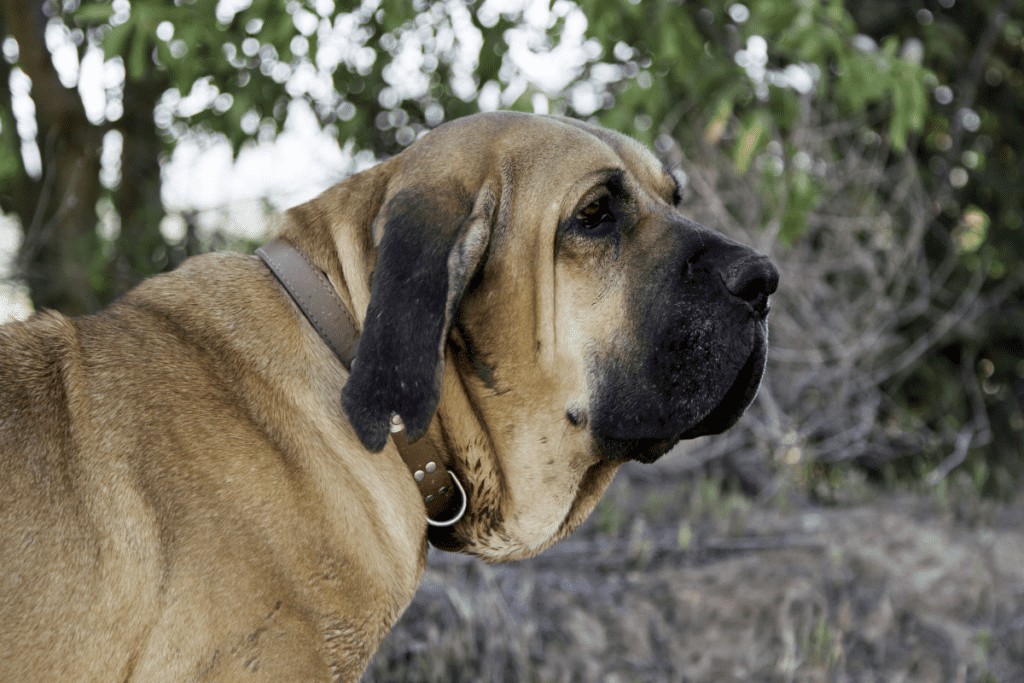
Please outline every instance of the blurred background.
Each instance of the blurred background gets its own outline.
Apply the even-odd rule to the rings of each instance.
[[[626,680],[894,680],[1009,680],[1024,668],[1024,575],[1019,491],[1024,480],[1024,266],[1024,12],[1016,0],[561,0],[407,1],[265,0],[0,0],[0,321],[49,307],[74,316],[96,311],[141,280],[208,249],[250,249],[264,239],[274,212],[310,198],[335,182],[394,154],[443,121],[480,111],[508,109],[582,117],[635,136],[655,150],[683,182],[687,215],[773,256],[784,276],[770,316],[771,352],[765,382],[747,417],[727,434],[682,445],[653,469],[625,468],[593,519],[555,559],[506,571],[432,553],[425,589],[385,649],[368,680],[441,680],[621,680],[605,655],[650,649],[648,663],[616,658]],[[802,562],[823,562],[804,595],[784,581],[746,576],[782,591],[749,613],[770,613],[762,659],[721,665],[709,645],[669,657],[687,604],[668,614],[664,605],[689,594],[667,579],[640,592],[669,591],[639,627],[614,629],[587,607],[597,591],[621,607],[638,593],[612,577],[655,563],[694,579],[699,568],[761,552],[811,554]],[[918,600],[935,586],[893,588],[917,566],[959,568],[976,549],[991,571],[979,593],[951,598],[939,622],[925,620]],[[877,575],[835,558],[836,549],[875,558],[896,552],[850,534],[883,527],[896,524],[884,537],[932,538],[907,565],[882,564]],[[855,530],[835,511],[866,504],[877,513]],[[546,569],[553,562],[592,579],[572,587]],[[648,635],[638,646],[615,638],[638,630]],[[565,663],[548,670],[552,647],[565,654]],[[729,546],[728,538],[779,540]],[[750,525],[779,518],[773,532]],[[957,537],[977,544],[949,551]],[[763,651],[736,644],[731,653]]]

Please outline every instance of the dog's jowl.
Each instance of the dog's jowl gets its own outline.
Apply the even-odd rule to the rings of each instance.
[[[765,365],[769,300],[779,276],[769,259],[681,216],[674,177],[641,145],[619,134],[570,119],[495,112],[445,123],[395,157],[341,183],[283,216],[274,241],[258,256],[227,253],[200,256],[148,281],[99,314],[72,319],[47,311],[0,328],[0,681],[357,681],[388,630],[412,599],[424,567],[428,542],[496,562],[535,555],[579,526],[624,461],[653,462],[680,440],[724,431],[738,419],[755,395]]]

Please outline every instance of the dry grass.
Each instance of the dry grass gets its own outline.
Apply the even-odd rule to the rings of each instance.
[[[419,594],[377,656],[364,681],[527,681],[550,682],[715,681],[952,681],[996,683],[1024,679],[1024,507],[997,507],[962,492],[945,500],[904,494],[881,499],[854,481],[854,497],[871,503],[803,510],[781,503],[757,504],[737,494],[721,494],[720,481],[678,474],[689,466],[685,456],[676,454],[652,471],[633,465],[616,482],[605,503],[576,535],[532,561],[497,566],[434,551]]]

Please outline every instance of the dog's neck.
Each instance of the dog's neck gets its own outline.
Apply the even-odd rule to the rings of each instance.
[[[277,238],[255,251],[277,278],[324,341],[349,371],[354,362],[359,335],[355,321],[324,273],[317,268],[308,257],[285,239]],[[466,494],[456,476],[444,467],[441,459],[435,452],[428,439],[423,438],[411,444],[407,441],[400,415],[392,418],[392,438],[419,489],[427,511],[427,523],[434,527],[449,527],[461,519],[467,508]]]

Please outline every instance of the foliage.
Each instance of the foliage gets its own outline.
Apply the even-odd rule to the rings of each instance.
[[[193,222],[181,240],[161,234],[160,164],[180,141],[197,137],[229,140],[233,151],[276,137],[294,102],[307,102],[325,130],[378,158],[396,153],[443,120],[498,107],[590,117],[652,145],[685,182],[691,214],[772,254],[784,268],[783,286],[774,314],[772,368],[753,417],[719,443],[749,485],[760,489],[788,460],[856,460],[876,468],[906,467],[896,456],[909,453],[937,479],[962,462],[983,463],[989,489],[1004,489],[1017,477],[1020,433],[1024,429],[1022,319],[1019,305],[1024,167],[1019,154],[1023,137],[1022,13],[1013,0],[949,0],[911,4],[896,0],[686,1],[555,0],[551,3],[298,0],[98,0],[2,0],[5,61],[0,61],[0,83],[31,81],[36,117],[12,117],[13,90],[0,87],[0,196],[26,229],[19,265],[36,304],[78,313],[94,310],[139,281],[204,248]],[[53,68],[59,52],[104,63],[104,100],[88,109]],[[120,177],[97,182],[100,154],[120,141]],[[25,163],[37,149],[39,169]]]
[[[879,107],[894,148],[904,148],[908,133],[921,128],[926,107],[922,68],[896,56],[897,40],[889,39],[881,50],[867,52],[851,47],[855,26],[839,1],[724,3],[615,3],[590,0],[581,7],[591,19],[584,61],[575,67],[575,82],[567,91],[544,93],[535,84],[523,88],[505,36],[518,15],[502,15],[484,4],[471,13],[463,3],[368,2],[339,9],[332,0],[309,2],[274,0],[211,3],[135,1],[89,2],[68,1],[60,13],[49,3],[49,28],[73,36],[82,54],[100,44],[108,63],[126,72],[122,86],[109,89],[106,128],[119,129],[120,101],[143,99],[142,109],[152,111],[166,147],[194,131],[226,135],[236,152],[247,140],[273,138],[294,99],[311,101],[322,125],[378,155],[394,153],[440,121],[475,111],[485,89],[498,90],[505,105],[529,110],[538,94],[551,98],[554,110],[585,117],[597,113],[603,123],[655,144],[658,132],[688,147],[699,142],[729,145],[737,171],[746,172],[772,139],[791,130],[810,96],[814,105],[834,108],[831,118],[863,116],[869,107]],[[783,194],[767,182],[764,191],[787,207],[778,238],[789,244],[805,230],[803,217],[819,198],[814,174],[800,167],[785,169]],[[554,39],[578,12],[572,3],[560,0],[547,18],[547,37],[531,42],[536,52],[552,54]],[[466,24],[475,28],[479,43],[466,38]],[[158,218],[151,216],[144,232],[153,232]]]
[[[156,0],[44,3],[4,0],[5,25],[15,40],[8,39],[1,78],[11,69],[31,79],[39,126],[22,131],[20,147],[38,151],[43,169],[34,171],[15,155],[0,156],[0,187],[6,210],[18,215],[26,233],[20,260],[20,275],[30,286],[36,307],[55,307],[73,314],[95,310],[146,276],[171,268],[198,248],[193,224],[184,242],[171,241],[160,232],[160,159],[188,136],[224,136],[237,152],[246,142],[273,140],[294,100],[310,102],[323,126],[380,156],[396,152],[422,132],[448,118],[475,112],[476,79],[497,78],[505,31],[514,24],[508,17],[470,12],[462,2],[426,4],[391,0],[338,7],[330,0],[309,3],[275,0],[164,3]],[[45,49],[71,54],[76,65],[101,54],[108,80],[103,101],[88,110],[60,80],[51,60],[32,58]],[[102,145],[122,141],[120,177],[103,187],[96,182]],[[94,186],[70,188],[71,180],[50,169],[68,169],[86,163]],[[13,134],[11,91],[2,90],[0,122],[7,137]],[[72,195],[82,209],[73,217],[42,199]],[[102,219],[117,228],[97,238],[95,207],[108,195]],[[484,39],[492,51],[479,52]]]
[[[914,152],[925,189],[935,209],[923,245],[930,273],[948,272],[949,284],[935,299],[946,299],[946,314],[909,320],[900,331],[908,341],[929,337],[960,307],[964,316],[935,345],[934,350],[884,384],[885,391],[901,400],[913,416],[946,434],[944,442],[954,445],[932,476],[932,481],[964,462],[968,470],[983,473],[977,485],[988,494],[1008,495],[1016,490],[1022,477],[1021,432],[1024,428],[1024,351],[1021,341],[1024,321],[1020,304],[1024,241],[1022,207],[1024,196],[1024,166],[1018,158],[1022,137],[1021,111],[1024,107],[1024,74],[1022,68],[1024,13],[1014,0],[966,2],[941,2],[934,12],[895,2],[864,2],[854,14],[863,31],[876,35],[882,30],[920,40],[924,62],[936,76],[927,82],[933,97],[926,123]],[[913,473],[912,463],[899,465],[904,472]],[[966,306],[948,305],[957,296]]]
[[[479,77],[493,76],[497,62],[465,53],[474,50],[455,29],[460,22],[473,22],[474,16],[460,3],[411,3],[398,0],[337,5],[331,0],[303,3],[293,0],[256,0],[232,3],[181,2],[177,3],[139,2],[115,2],[88,3],[68,15],[74,24],[99,26],[98,38],[108,59],[119,57],[126,62],[128,84],[144,79],[153,67],[166,74],[167,87],[155,111],[161,129],[177,140],[188,128],[220,133],[229,137],[236,151],[262,129],[265,137],[280,127],[290,100],[303,97],[312,103],[323,125],[332,125],[341,139],[354,138],[380,155],[396,151],[396,143],[408,145],[413,135],[448,118],[472,113],[476,107],[466,102],[473,93],[472,81],[464,83],[467,68],[476,67]],[[499,16],[491,26],[475,25],[482,38],[497,50],[504,49],[502,32],[512,24]],[[410,70],[421,72],[411,85],[404,84]]]

